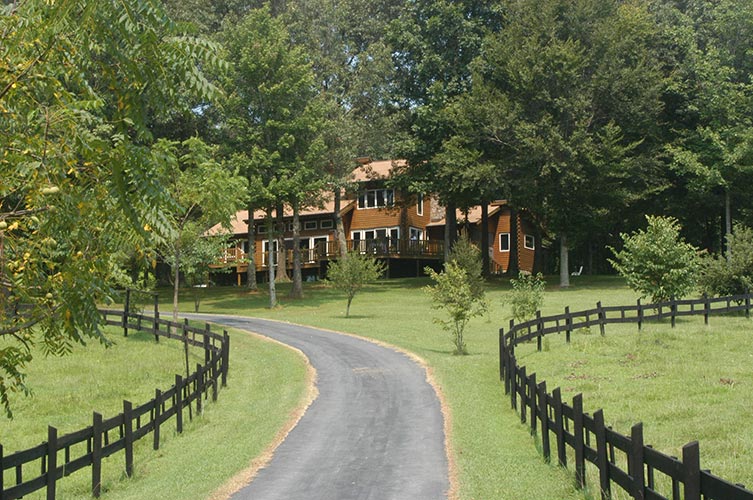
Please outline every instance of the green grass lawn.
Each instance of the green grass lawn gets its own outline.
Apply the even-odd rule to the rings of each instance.
[[[277,344],[249,336],[244,332],[231,331],[230,369],[227,387],[220,390],[218,402],[204,405],[204,413],[189,423],[187,417],[183,435],[176,434],[174,418],[163,425],[160,451],[152,451],[150,435],[136,444],[135,451],[135,471],[133,479],[124,478],[124,457],[122,451],[105,461],[103,467],[103,497],[109,499],[133,499],[156,498],[177,500],[206,498],[238,471],[246,468],[271,442],[303,397],[306,387],[306,366],[300,355]],[[40,352],[28,369],[28,382],[35,394],[30,398],[17,397],[13,399],[14,420],[0,419],[0,439],[6,454],[38,444],[46,439],[48,424],[57,427],[60,435],[91,425],[92,411],[101,412],[106,419],[121,411],[123,398],[138,405],[154,397],[155,388],[167,389],[173,384],[175,373],[185,373],[182,343],[164,340],[156,344],[152,336],[132,332],[126,340],[120,330],[113,330],[110,337],[117,343],[108,350],[95,342],[86,347],[78,346],[68,356],[45,358]],[[58,499],[90,498],[90,470],[86,468],[61,481],[58,487]],[[26,474],[38,473],[38,464],[26,470]],[[44,491],[24,498],[44,498]],[[192,355],[191,366],[204,359]]]

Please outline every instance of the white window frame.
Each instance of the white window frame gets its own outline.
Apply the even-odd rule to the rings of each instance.
[[[499,234],[499,251],[503,253],[508,252],[510,252],[510,245],[511,241],[509,232],[502,232],[500,233]],[[504,249],[502,244],[504,238],[505,239],[507,244],[506,245],[507,249]]]
[[[393,189],[381,188],[383,189],[368,189],[363,191],[359,194],[357,206],[358,209],[364,209],[385,208],[394,206],[395,194]],[[380,192],[385,203],[380,205],[378,199]]]
[[[424,204],[424,197],[423,193],[418,193],[417,196],[417,215],[419,216],[423,216],[424,214],[423,206]]]
[[[267,233],[267,229],[266,225],[267,224],[261,223],[257,225],[257,228],[256,233],[259,234],[265,234]]]
[[[267,260],[267,256],[269,252],[268,250],[270,241],[269,239],[263,239],[262,242],[262,266],[267,266],[268,264]],[[275,268],[277,265],[277,257],[279,245],[277,238],[276,240],[272,240],[273,246],[272,244],[273,249],[274,249],[272,253],[274,257],[273,260]]]
[[[318,222],[315,220],[308,220],[303,222],[303,230],[308,230],[306,231],[313,230],[317,230],[318,228]]]
[[[412,241],[420,241],[424,240],[424,230],[411,226],[409,228],[409,239]],[[414,239],[414,235],[417,235],[417,238]]]
[[[524,234],[524,248],[530,250],[535,250],[535,239],[534,235]]]
[[[334,228],[334,221],[331,219],[323,219],[319,221],[319,225],[320,229],[330,229]]]
[[[391,245],[395,245],[397,248],[397,242],[400,238],[400,226],[393,226],[391,227],[385,227],[364,229],[351,231],[351,241],[359,241],[359,248],[362,253],[366,253],[367,250],[371,248],[376,248],[373,244],[381,239],[376,237],[377,231],[385,231],[386,235],[386,239]],[[366,238],[366,233],[370,233],[374,235],[374,237]],[[353,237],[358,233],[358,238]]]

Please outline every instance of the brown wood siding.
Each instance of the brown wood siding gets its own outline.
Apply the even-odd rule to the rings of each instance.
[[[406,222],[408,226],[424,230],[424,238],[428,239],[426,232],[426,226],[430,223],[431,217],[431,202],[429,196],[425,195],[423,201],[423,215],[418,215],[418,208],[415,202],[407,206],[407,213]],[[415,195],[411,197],[415,201]]]
[[[394,208],[383,208],[355,209],[352,212],[352,216],[347,238],[351,238],[350,232],[358,230],[380,228],[396,227],[401,225],[401,208],[396,207]]]
[[[508,269],[510,260],[510,252],[501,252],[499,242],[500,234],[510,232],[510,211],[508,210],[502,209],[489,219],[490,225],[493,229],[492,233],[494,238],[492,260],[500,266],[506,271]]]
[[[535,254],[535,250],[532,250],[525,248],[525,235],[527,234],[535,237],[535,246],[542,244],[535,236],[535,233],[531,224],[524,219],[521,219],[519,225],[519,266],[521,271],[533,272],[534,268]]]

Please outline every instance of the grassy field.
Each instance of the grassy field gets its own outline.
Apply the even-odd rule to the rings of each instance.
[[[124,477],[124,460],[122,452],[106,460],[103,466],[103,497],[111,500],[155,498],[180,500],[206,498],[238,471],[246,468],[269,444],[304,395],[306,371],[304,360],[296,353],[277,344],[256,338],[242,332],[231,331],[231,353],[228,387],[221,389],[217,403],[204,405],[204,414],[186,423],[183,435],[174,432],[174,419],[163,426],[160,451],[152,451],[150,438],[141,440],[135,447],[135,472],[133,480]],[[28,381],[35,394],[30,398],[14,398],[14,420],[0,419],[0,441],[7,453],[37,444],[45,439],[48,425],[58,427],[60,435],[91,424],[92,411],[98,411],[107,418],[121,411],[123,398],[139,404],[153,397],[155,388],[168,388],[173,382],[175,373],[184,373],[183,344],[164,340],[157,344],[150,335],[132,333],[125,339],[117,329],[110,336],[117,343],[109,349],[95,343],[85,347],[78,346],[69,356],[45,358],[41,353],[30,366]],[[90,499],[90,471],[85,468],[59,483],[57,499]],[[44,498],[43,491],[24,498]],[[25,474],[32,474],[38,470],[34,465]],[[192,358],[192,366],[202,359]]]

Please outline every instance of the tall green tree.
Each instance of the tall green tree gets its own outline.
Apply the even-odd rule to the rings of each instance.
[[[652,172],[656,147],[657,114],[661,107],[662,74],[652,50],[656,34],[655,24],[645,7],[639,3],[547,0],[527,0],[508,5],[503,28],[486,38],[481,57],[474,64],[474,89],[468,108],[480,134],[480,147],[488,161],[500,166],[496,178],[505,180],[514,204],[528,209],[540,226],[559,239],[561,287],[569,284],[568,256],[571,241],[588,236],[606,214],[634,203],[644,194],[652,192]]]
[[[250,12],[239,24],[226,27],[220,37],[225,46],[229,60],[233,62],[225,87],[228,91],[228,98],[224,105],[222,126],[227,147],[235,153],[234,162],[249,179],[249,225],[251,225],[254,208],[262,208],[267,212],[270,258],[268,263],[270,300],[270,307],[276,306],[275,268],[272,252],[277,232],[272,221],[272,214],[288,202],[297,211],[309,195],[319,191],[316,151],[320,148],[317,131],[317,118],[319,109],[311,64],[303,48],[292,44],[289,34],[282,20],[272,16],[269,8],[265,7]],[[252,234],[250,228],[248,248],[253,248]]]
[[[109,282],[111,256],[121,248],[136,248],[138,255],[146,255],[148,247],[172,233],[165,209],[171,201],[154,172],[165,159],[153,146],[153,137],[148,125],[182,103],[178,98],[186,90],[202,101],[217,94],[200,69],[220,66],[212,43],[181,35],[157,1],[143,0],[89,2],[81,0],[25,0],[0,7],[0,148],[0,335],[11,340],[0,351],[0,398],[9,412],[8,393],[23,388],[23,365],[30,360],[30,345],[39,342],[48,353],[61,354],[69,351],[71,344],[92,336],[106,342],[96,306],[112,294]]]

